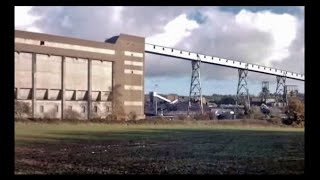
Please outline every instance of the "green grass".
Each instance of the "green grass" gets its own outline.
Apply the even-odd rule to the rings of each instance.
[[[123,174],[127,173],[136,174],[151,173],[198,174],[303,174],[304,162],[304,129],[298,128],[269,127],[246,125],[206,125],[202,123],[176,124],[141,124],[137,125],[84,123],[80,124],[71,124],[65,123],[55,124],[33,123],[16,123],[15,128],[16,156],[16,173],[74,173]],[[69,164],[68,168],[62,166],[61,161]],[[61,153],[61,149],[68,149]],[[58,156],[59,162],[55,162]]]

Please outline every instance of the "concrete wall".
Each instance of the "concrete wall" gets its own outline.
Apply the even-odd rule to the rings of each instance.
[[[123,106],[124,106],[125,114],[129,114],[131,112],[135,112],[139,118],[144,118],[144,63],[144,45],[145,43],[144,38],[134,37],[126,35],[120,35],[117,41],[117,45],[119,49],[118,59],[122,61],[116,61],[115,71],[119,74],[123,74],[120,76],[115,75],[114,82],[120,86],[121,95],[120,99]]]
[[[115,39],[114,43],[104,43],[65,37],[20,31],[15,31],[15,92],[17,100],[31,102],[32,110],[32,117],[39,118],[51,117],[54,118],[64,118],[69,108],[80,114],[80,118],[84,119],[98,117],[104,117],[111,113],[114,108],[115,103],[110,101],[115,98],[111,96],[116,86],[118,88],[120,96],[116,97],[119,101],[119,105],[124,108],[124,118],[131,112],[135,112],[139,118],[144,118],[144,43],[144,38],[122,34]]]
[[[30,53],[21,53],[15,52],[15,87],[24,88],[32,88],[32,54]]]
[[[112,89],[112,62],[96,60],[92,60],[92,91],[111,91]]]
[[[61,89],[61,67],[62,57],[60,56],[49,55],[41,54],[36,54],[36,59],[37,59],[36,63],[37,69],[37,77],[36,75],[37,88],[54,89]]]
[[[36,106],[36,118],[61,118],[61,101],[54,101],[38,100]]]
[[[66,67],[65,78],[66,78],[65,81],[66,86],[65,87],[66,90],[88,90],[88,60],[81,58],[76,58],[66,57],[65,60]]]

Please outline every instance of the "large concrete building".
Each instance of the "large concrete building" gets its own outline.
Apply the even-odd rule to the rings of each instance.
[[[144,51],[145,41],[143,37],[120,34],[103,42],[98,42],[73,38],[44,34],[21,31],[15,30],[15,99],[19,102],[24,102],[30,105],[31,113],[27,116],[35,118],[42,118],[47,117],[64,119],[70,112],[76,112],[84,119],[88,119],[96,117],[104,117],[116,111],[125,117],[131,112],[136,113],[138,118],[144,118]]]

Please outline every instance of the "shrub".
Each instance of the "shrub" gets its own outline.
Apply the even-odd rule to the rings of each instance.
[[[203,113],[205,114],[196,114],[192,117],[196,120],[209,120],[210,118],[209,119],[209,114],[207,113]]]
[[[134,112],[130,112],[128,115],[128,119],[131,120],[135,121],[137,117],[137,114]]]
[[[45,119],[52,119],[56,118],[56,115],[57,113],[55,109],[54,109],[50,110],[50,111],[45,113],[44,116]]]
[[[304,103],[303,103],[297,98],[291,98],[288,103],[288,107],[286,108],[286,112],[289,117],[288,121],[292,121],[292,123],[297,124],[302,124],[302,121],[303,123],[305,119],[304,112]]]
[[[110,114],[106,116],[106,120],[109,121],[116,121],[117,120],[117,116],[113,114]]]
[[[214,113],[210,112],[209,111],[208,116],[210,120],[214,120],[217,119],[216,115]]]
[[[188,118],[188,116],[184,115],[179,115],[177,116],[178,120],[187,120]]]
[[[28,117],[29,113],[30,115],[31,109],[28,103],[15,100],[15,118],[23,118],[26,114]]]
[[[283,124],[282,119],[278,117],[273,117],[269,119],[266,121],[272,124],[279,125]]]
[[[248,117],[251,119],[262,119],[266,116],[261,112],[259,107],[252,107],[248,112]]]
[[[67,120],[74,120],[81,119],[81,114],[75,111],[71,110],[67,109],[69,110],[65,110],[64,113],[64,119]]]

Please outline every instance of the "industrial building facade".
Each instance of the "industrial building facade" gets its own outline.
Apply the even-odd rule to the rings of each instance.
[[[26,116],[37,118],[59,118],[63,119],[67,117],[67,113],[74,112],[80,115],[82,119],[89,119],[99,117],[105,117],[118,109],[118,113],[125,117],[131,112],[135,113],[138,119],[144,118],[144,51],[145,41],[143,37],[132,36],[122,34],[111,38],[103,42],[97,42],[86,40],[15,30],[15,101],[27,103],[31,109],[31,113]]]

